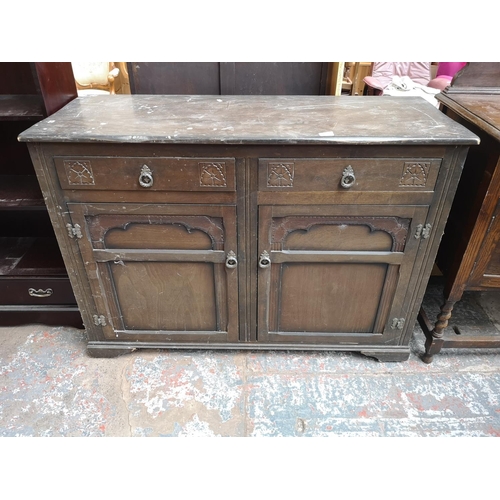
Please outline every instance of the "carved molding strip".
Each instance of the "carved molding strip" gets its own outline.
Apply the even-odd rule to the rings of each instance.
[[[331,217],[299,216],[289,216],[280,218],[273,218],[271,229],[271,241],[273,250],[282,250],[285,239],[289,233],[297,230],[308,231],[313,227],[319,225],[364,225],[369,227],[371,231],[383,231],[389,234],[393,241],[392,251],[399,252],[404,250],[409,227],[411,219],[395,217],[365,217],[361,216],[351,217],[345,216]]]
[[[69,185],[95,185],[95,181],[90,161],[86,160],[73,161],[71,160],[65,160],[63,162]]]
[[[268,162],[268,170],[267,187],[277,187],[284,188],[293,187],[294,177],[294,163],[290,162],[282,163],[284,162]]]
[[[429,172],[430,166],[430,162],[405,162],[404,164],[403,173],[399,185],[401,187],[425,187],[428,179]]]
[[[226,166],[224,162],[199,162],[200,172],[200,187],[227,187]]]
[[[222,219],[205,216],[191,216],[139,215],[114,216],[110,215],[97,215],[88,217],[88,224],[94,248],[99,249],[105,249],[104,240],[106,235],[110,230],[119,229],[126,231],[131,225],[136,224],[174,225],[175,224],[183,226],[189,234],[193,230],[199,230],[204,232],[211,238],[214,250],[224,250],[224,229]],[[122,223],[121,222],[124,218],[128,219]]]

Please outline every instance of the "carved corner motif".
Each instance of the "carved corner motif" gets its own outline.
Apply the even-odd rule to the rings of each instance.
[[[224,162],[199,162],[200,170],[200,187],[227,187],[226,170],[226,166]]]
[[[294,163],[282,163],[270,162],[268,165],[268,172],[267,187],[280,187],[282,188],[293,187],[294,177]]]
[[[76,161],[64,160],[64,165],[67,176],[68,182],[71,185],[95,185],[95,181],[92,170],[91,166],[91,162],[87,160],[82,160]]]
[[[425,187],[427,182],[430,168],[430,162],[405,162],[404,164],[403,173],[399,185],[401,187]]]

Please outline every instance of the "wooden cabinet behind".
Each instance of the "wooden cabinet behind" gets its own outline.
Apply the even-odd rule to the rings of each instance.
[[[478,138],[418,99],[279,97],[115,96],[104,103],[90,98],[66,107],[48,127],[29,129],[20,138],[28,142],[66,263],[89,336],[89,353],[109,357],[140,347],[272,348],[354,350],[382,360],[403,360],[409,356],[409,340],[468,146]],[[367,127],[364,116],[374,112],[381,117],[398,115],[406,127],[396,120]],[[117,121],[103,132],[98,126],[111,116]],[[92,139],[87,135],[89,127],[96,127]],[[325,136],[316,131],[335,130]],[[422,124],[416,132],[414,122]]]
[[[17,137],[19,133],[58,110],[77,95],[70,63],[57,63],[1,62],[0,67],[0,296],[0,327],[30,323],[82,326],[81,319],[66,271],[26,145],[18,142]]]
[[[127,62],[132,94],[187,94],[220,95],[324,95],[327,91],[329,63],[311,62],[254,62],[250,63],[220,62],[206,62],[202,63],[184,62]]]
[[[462,297],[464,291],[491,291],[500,289],[500,88],[498,84],[500,77],[500,63],[468,63],[455,77],[451,86],[438,96],[443,112],[479,136],[482,144],[471,150],[468,156],[437,257],[437,262],[444,275],[444,300],[436,322],[432,324],[423,311],[420,322],[426,336],[426,362],[431,362],[433,358],[443,347],[457,348],[500,347],[499,335],[489,335],[482,333],[468,333],[457,324],[455,329],[447,328],[455,305]]]

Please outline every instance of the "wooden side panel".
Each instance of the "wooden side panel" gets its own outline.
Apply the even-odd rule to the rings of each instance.
[[[49,116],[59,110],[64,106],[77,97],[76,85],[73,74],[72,67],[70,62],[37,62],[35,65],[40,87],[40,92],[42,96],[47,115]]]
[[[495,276],[500,280],[500,203],[499,203],[490,229],[491,237],[489,253],[490,253],[490,257],[488,265],[486,268],[485,273],[486,275]]]
[[[221,94],[244,95],[324,95],[326,91],[326,84],[328,73],[328,63],[310,62],[256,62],[234,63],[220,63],[221,75]]]
[[[471,277],[470,287],[478,286],[489,288],[500,288],[500,199],[493,215],[480,251],[478,261]]]
[[[127,62],[131,94],[173,94],[216,95],[220,94],[220,76],[219,63],[214,62]]]

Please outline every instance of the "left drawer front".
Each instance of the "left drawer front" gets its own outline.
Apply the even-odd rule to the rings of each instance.
[[[83,189],[88,190],[146,191],[235,191],[235,158],[197,158],[163,157],[154,158],[148,157],[100,157],[55,157],[54,160],[61,186],[65,190]]]
[[[76,302],[69,280],[65,278],[28,278],[20,277],[18,278],[0,279],[0,300],[2,304],[9,305],[55,305],[53,304],[66,305],[75,304]]]

